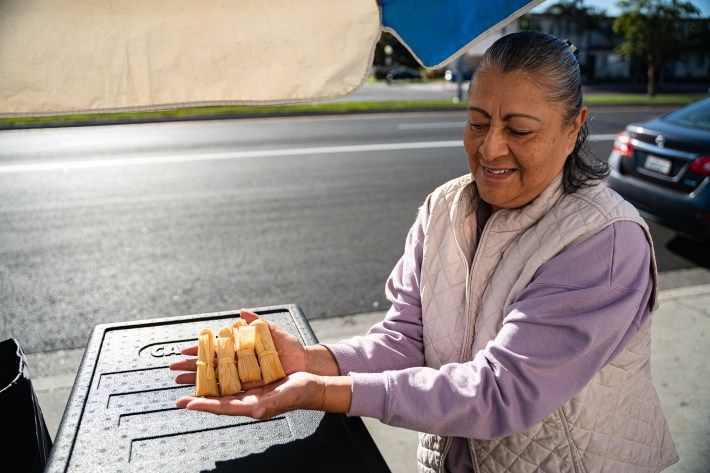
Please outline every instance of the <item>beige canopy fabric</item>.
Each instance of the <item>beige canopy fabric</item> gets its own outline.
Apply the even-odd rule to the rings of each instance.
[[[356,91],[367,78],[375,47],[381,31],[380,11],[377,0],[200,0],[0,0],[0,116],[31,116],[69,113],[168,108],[216,104],[262,104],[307,102],[341,97]]]

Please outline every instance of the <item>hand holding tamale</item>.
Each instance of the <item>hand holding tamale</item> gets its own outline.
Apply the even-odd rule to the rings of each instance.
[[[262,375],[265,383],[267,384],[285,377],[285,375],[267,323],[260,319],[252,321],[250,326],[256,328],[256,339],[255,348],[261,368]]]
[[[216,374],[214,365],[215,351],[215,343],[213,334],[211,330],[206,328],[201,331],[198,338],[198,354],[196,378],[196,396],[219,396]]]
[[[196,396],[229,396],[241,392],[242,383],[256,382],[262,379],[267,384],[284,378],[285,374],[268,325],[265,321],[258,319],[249,324],[240,317],[230,326],[220,329],[216,342],[212,331],[206,328],[201,331],[198,338],[198,352],[196,382]],[[215,367],[215,353],[217,358],[217,364]]]
[[[241,389],[235,358],[235,351],[233,330],[229,327],[223,327],[219,332],[219,336],[217,340],[217,350],[219,389],[221,396],[227,396],[239,393]]]

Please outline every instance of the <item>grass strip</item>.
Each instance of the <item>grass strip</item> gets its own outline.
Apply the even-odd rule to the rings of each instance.
[[[231,105],[193,107],[148,111],[72,114],[41,117],[18,117],[0,118],[0,129],[11,129],[62,126],[95,125],[118,123],[134,123],[216,118],[243,118],[275,116],[389,112],[464,110],[467,102],[456,103],[451,100],[411,100],[406,101],[338,102],[313,103],[284,105],[243,106]],[[658,95],[652,98],[645,95],[623,94],[591,94],[586,97],[587,105],[681,105],[693,102],[708,96],[707,94],[672,95]]]
[[[651,97],[641,94],[589,94],[585,96],[585,102],[589,105],[677,105],[679,106],[688,104],[708,97],[708,94],[668,94],[658,95]]]

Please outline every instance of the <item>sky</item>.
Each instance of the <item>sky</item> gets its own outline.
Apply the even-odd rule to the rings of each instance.
[[[619,12],[615,5],[618,0],[584,0],[584,5],[606,10],[607,14],[610,16],[617,16]],[[705,18],[710,18],[710,0],[691,0],[689,1],[701,11],[701,16]],[[559,3],[559,0],[547,0],[540,5],[533,11],[541,11],[554,4]]]

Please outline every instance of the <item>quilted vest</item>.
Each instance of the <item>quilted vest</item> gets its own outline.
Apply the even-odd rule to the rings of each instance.
[[[449,182],[434,191],[430,199],[429,219],[426,225],[420,285],[426,365],[437,369],[444,364],[469,361],[495,337],[502,325],[504,310],[532,280],[539,267],[561,252],[618,220],[629,220],[639,223],[652,243],[647,227],[634,208],[602,184],[583,188],[572,194],[563,193],[560,175],[531,203],[519,209],[504,209],[494,213],[485,225],[480,242],[476,242],[476,208],[480,201],[471,177],[467,175]],[[475,472],[587,472],[652,472],[676,462],[678,457],[652,381],[650,367],[651,321],[651,316],[619,355],[597,373],[579,393],[528,431],[492,440],[470,439],[469,446]],[[451,443],[451,438],[419,433],[418,457],[419,472],[443,472],[445,456]],[[656,307],[657,279],[655,260],[652,252],[654,289],[652,302]]]

